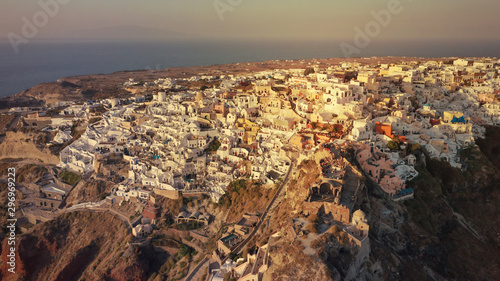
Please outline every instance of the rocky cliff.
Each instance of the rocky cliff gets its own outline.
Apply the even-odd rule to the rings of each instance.
[[[468,167],[466,172],[451,167],[448,163],[437,160],[421,157],[421,164],[417,167],[420,175],[409,184],[415,189],[415,199],[400,203],[393,202],[381,194],[376,187],[369,186],[367,199],[361,207],[367,213],[370,226],[371,253],[369,266],[378,263],[383,269],[372,273],[366,280],[376,277],[386,280],[497,280],[500,275],[500,226],[499,222],[500,212],[500,187],[498,183],[500,179],[499,167],[491,164],[491,160],[499,156],[488,152],[489,160],[484,153],[486,147],[481,144],[487,143],[492,150],[498,149],[500,143],[497,138],[478,142],[480,146],[464,149],[460,155]],[[498,128],[492,128],[496,133],[490,132],[490,135],[496,135]]]
[[[290,234],[292,217],[295,223],[309,220],[300,213],[307,190],[316,179],[318,174],[313,161],[303,162],[287,192],[286,199],[275,212],[268,225],[263,228],[257,241],[277,231],[281,232],[282,236],[271,249],[271,261],[269,271],[264,275],[267,280],[497,280],[500,275],[500,160],[500,127],[487,127],[486,139],[477,141],[478,145],[461,150],[461,157],[467,169],[463,171],[452,167],[446,162],[426,157],[424,153],[419,156],[417,168],[419,176],[408,185],[415,189],[415,199],[402,202],[393,202],[379,187],[368,181],[359,201],[353,208],[365,211],[370,227],[369,258],[358,260],[360,248],[345,244],[341,235],[326,228],[322,221],[317,222],[319,235],[300,236],[294,239]]]
[[[5,261],[7,249],[5,239],[2,245],[2,261],[0,269],[0,280],[7,280],[147,280],[151,273],[157,271],[166,259],[166,255],[155,251],[151,245],[129,247],[126,242],[131,241],[129,231],[122,221],[107,213],[75,212],[63,215],[52,221],[34,227],[30,232],[18,236],[16,250],[17,257],[16,266],[16,274],[8,273]]]

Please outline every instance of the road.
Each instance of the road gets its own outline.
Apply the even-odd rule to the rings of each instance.
[[[192,281],[197,281],[202,277],[206,270],[206,269],[210,264],[209,260],[208,258],[204,258],[194,269],[194,270],[190,272],[186,278],[183,280],[188,281],[194,280]]]
[[[252,231],[249,236],[232,251],[234,253],[240,253],[247,244],[253,237],[256,234],[263,222],[268,220],[273,210],[281,203],[282,197],[282,192],[283,188],[287,185],[290,178],[290,175],[295,168],[295,160],[293,160],[291,165],[286,175],[275,196],[272,200],[267,207],[265,211],[261,216],[259,221]],[[223,262],[228,258],[226,257]]]
[[[113,209],[109,207],[108,208],[90,207],[79,207],[81,208],[70,209],[66,208],[62,210],[60,214],[69,212],[78,211],[83,211],[102,212],[109,212],[112,214],[117,216],[126,223],[129,228],[131,229],[133,228],[128,218],[124,215]]]

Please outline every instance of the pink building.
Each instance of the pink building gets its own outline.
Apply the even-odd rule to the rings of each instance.
[[[396,192],[405,188],[404,182],[400,177],[396,175],[393,166],[395,163],[392,162],[387,155],[376,148],[365,143],[356,153],[356,157],[362,168],[371,179],[379,184],[384,191],[393,196]]]

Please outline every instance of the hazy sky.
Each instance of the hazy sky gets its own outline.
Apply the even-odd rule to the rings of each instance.
[[[160,34],[159,38],[183,34],[191,38],[200,37],[231,38],[322,39],[353,38],[355,27],[364,28],[373,18],[370,12],[386,9],[390,0],[312,0],[306,1],[288,0],[144,0],[59,0],[68,4],[59,5],[59,11],[44,25],[38,29],[35,39],[65,38],[76,37],[118,39],[125,35],[133,38]],[[498,27],[500,26],[500,0],[400,0],[403,12],[393,15],[388,27],[383,27],[378,38],[387,39],[434,39],[439,38],[462,39],[499,39]],[[10,31],[22,36],[23,16],[33,23],[33,16],[43,11],[39,3],[54,2],[58,0],[4,0],[0,2],[0,40],[5,41]],[[232,9],[221,13],[214,8],[214,3],[218,3],[220,8],[225,4]],[[163,32],[157,29],[169,31],[174,33]],[[231,3],[237,4],[232,8]]]

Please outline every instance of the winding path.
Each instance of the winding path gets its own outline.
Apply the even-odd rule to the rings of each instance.
[[[262,224],[262,222],[270,218],[270,211],[274,210],[281,202],[282,198],[281,192],[282,192],[284,186],[288,183],[290,176],[291,172],[295,169],[296,160],[294,159],[285,177],[276,194],[267,207],[265,211],[261,216],[257,224],[247,238],[238,245],[231,253],[240,253],[242,250],[253,237],[257,232]],[[195,277],[200,278],[205,271],[199,269],[204,268],[210,264],[208,259],[205,258],[193,269],[183,281],[192,281],[190,280],[198,281]],[[226,255],[226,258],[222,260],[222,264],[226,261],[228,257]]]

